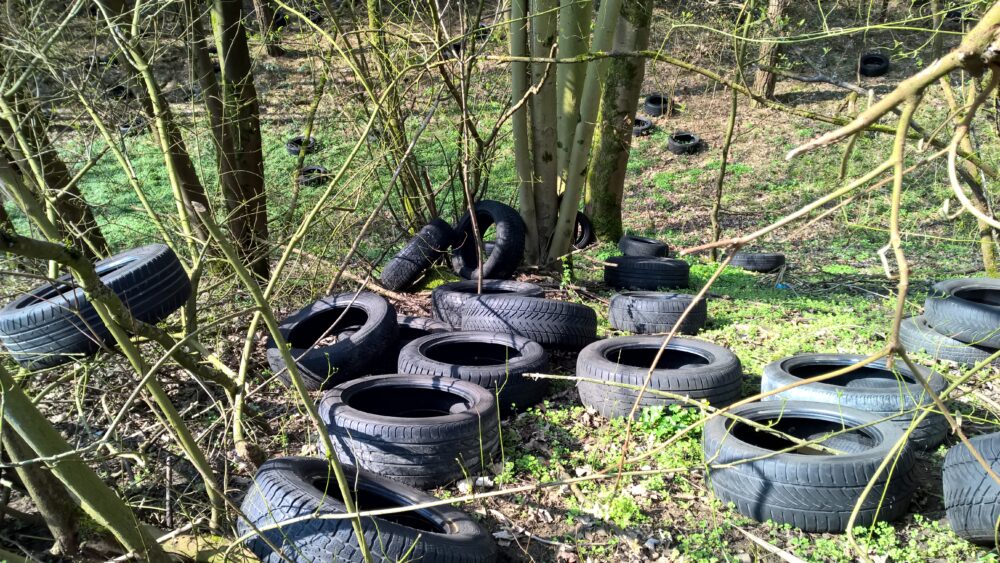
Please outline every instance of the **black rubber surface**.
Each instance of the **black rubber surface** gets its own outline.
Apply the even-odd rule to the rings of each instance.
[[[700,151],[704,146],[700,137],[692,133],[684,131],[676,131],[669,136],[667,148],[669,152],[679,155],[688,154],[694,154]]]
[[[962,442],[949,448],[943,467],[943,481],[944,503],[950,525],[953,531],[963,538],[975,543],[994,546],[1000,543],[997,524],[1000,519],[1000,486],[975,458]],[[1000,475],[1000,433],[970,437],[970,442],[989,465],[995,474]]]
[[[674,105],[670,98],[664,94],[658,93],[653,93],[645,98],[643,108],[646,114],[653,117],[658,117],[664,115],[672,115],[674,109]]]
[[[905,318],[900,325],[900,338],[905,348],[909,351],[926,353],[937,359],[949,361],[970,366],[979,363],[994,354],[995,350],[980,346],[970,345],[940,333],[930,325],[923,315]],[[1000,366],[1000,358],[992,363]]]
[[[626,291],[613,296],[610,303],[608,319],[612,328],[638,334],[648,334],[669,333],[693,300],[694,295],[646,291]],[[701,298],[694,306],[679,328],[679,333],[693,335],[703,328],[707,320],[707,301]]]
[[[407,244],[404,248],[389,261],[383,269],[380,279],[383,286],[394,291],[401,291],[408,288],[421,277],[426,270],[447,251],[454,239],[455,234],[450,225],[438,217],[420,230]]]
[[[578,356],[576,376],[581,379],[577,385],[583,404],[591,407],[607,418],[628,416],[638,394],[639,390],[613,385],[623,384],[641,387],[664,340],[661,336],[633,336],[606,339],[596,342],[583,349]],[[742,369],[738,358],[728,349],[705,341],[676,337],[671,340],[652,373],[648,388],[706,401],[715,406],[727,405],[740,397],[742,379]],[[641,404],[645,406],[684,404],[681,400],[645,392]],[[609,384],[594,382],[586,379],[596,379]]]
[[[495,228],[494,249],[487,257],[483,257],[482,272],[479,267],[479,254],[472,222],[468,212],[455,227],[454,250],[452,256],[452,265],[456,273],[466,279],[478,279],[481,274],[484,279],[505,279],[511,277],[523,260],[525,243],[525,224],[519,213],[511,207],[497,201],[483,200],[475,204],[477,225],[481,237],[491,225]]]
[[[382,563],[410,561],[453,563],[488,563],[496,560],[496,546],[487,532],[466,514],[450,506],[445,505],[361,520],[364,539],[375,561]],[[287,457],[273,459],[263,464],[258,471],[241,506],[242,511],[258,530],[300,516],[345,513],[345,508],[335,478],[326,459]],[[306,563],[325,561],[359,563],[363,561],[350,519],[308,519],[263,532],[264,536],[281,550],[278,555],[256,535],[247,541],[248,547],[265,563],[293,562]],[[431,502],[437,499],[410,487],[348,466],[344,468],[351,483],[359,511],[408,506]],[[240,535],[252,530],[241,517],[237,522]]]
[[[111,335],[81,288],[77,288],[71,275],[63,275],[53,283],[47,283],[31,290],[0,309],[0,341],[18,363],[29,370],[61,365],[96,353],[102,345],[113,342]],[[184,305],[191,293],[190,281],[176,255],[165,245],[155,244],[129,250],[95,263],[95,268],[102,281],[118,296],[137,320],[156,324]]]
[[[442,321],[457,329],[461,327],[462,321],[462,307],[468,299],[477,296],[478,285],[476,281],[464,281],[443,284],[432,290],[432,311],[434,318]],[[534,297],[544,297],[544,290],[536,285],[523,282],[504,280],[482,280],[482,295],[513,294]]]
[[[397,314],[398,336],[394,345],[379,363],[380,367],[373,373],[380,374],[397,374],[399,353],[405,346],[414,340],[432,334],[454,331],[452,327],[445,322],[430,318],[417,317]]]
[[[785,264],[786,260],[784,255],[780,253],[758,253],[738,252],[730,261],[729,265],[749,271],[760,272],[771,272],[776,270]]]
[[[513,334],[523,336],[546,347],[577,350],[596,340],[597,318],[594,310],[584,305],[565,301],[515,295],[485,295],[467,300],[461,311],[462,319],[462,330],[493,333]]]
[[[303,136],[295,136],[288,141],[285,146],[286,150],[290,155],[309,154],[315,152],[317,148],[317,142],[315,138],[311,137],[307,139]]]
[[[324,185],[330,178],[328,169],[319,165],[310,165],[302,168],[297,179],[298,184],[302,186],[312,187]]]
[[[634,235],[625,234],[620,239],[617,246],[624,256],[655,257],[667,257],[669,254],[669,248],[667,244],[661,241],[651,238]]]
[[[394,348],[398,333],[395,308],[381,296],[369,292],[351,293],[325,297],[307,306],[281,322],[279,330],[290,346],[291,355],[295,358],[305,384],[309,389],[328,389],[342,382],[377,372],[382,361]],[[284,362],[273,340],[269,336],[266,341],[268,362],[273,372],[287,384],[290,380]]]
[[[762,522],[768,520],[793,526],[809,532],[844,532],[855,505],[879,466],[901,436],[901,430],[894,424],[876,422],[879,416],[839,405],[793,401],[781,402],[768,401],[734,407],[732,414],[762,425],[773,425],[774,429],[801,440],[818,440],[829,434],[855,428],[819,443],[843,452],[837,455],[812,447],[800,446],[788,439],[721,416],[712,418],[704,425],[703,450],[709,468],[708,475],[715,496],[724,502],[732,502],[740,513]],[[894,463],[882,473],[861,505],[855,525],[868,526],[876,520],[892,521],[904,514],[916,487],[912,474],[914,456],[909,446],[904,446]]]
[[[576,222],[575,226],[573,247],[576,249],[584,249],[597,241],[590,219],[583,213],[578,211],[576,217]]]
[[[942,281],[935,284],[925,303],[925,316],[929,324],[936,330],[959,341],[1000,350],[1000,279],[982,278],[968,278]]]
[[[933,401],[908,367],[899,360],[893,364],[893,371],[887,370],[886,360],[879,360],[855,371],[826,381],[809,383],[765,398],[766,402],[787,400],[812,401],[854,408],[884,417],[893,416],[892,420],[903,430],[907,429],[922,407],[933,408]],[[820,375],[830,373],[859,362],[865,356],[838,354],[803,354],[771,363],[764,368],[761,384],[762,391],[770,391]],[[919,448],[929,449],[941,443],[948,432],[947,422],[940,413],[931,413],[918,425],[910,436],[910,441]],[[921,374],[935,392],[940,393],[948,383],[937,373],[921,368]]]
[[[605,265],[604,272],[604,280],[607,285],[616,289],[656,290],[688,287],[690,266],[683,260],[663,258],[618,256],[609,258],[606,261],[614,265]]]
[[[652,133],[655,127],[651,121],[645,118],[637,116],[634,119],[632,132],[634,137],[646,136]]]
[[[869,77],[877,77],[885,75],[888,71],[890,66],[890,62],[888,57],[880,53],[866,53],[859,57],[858,71],[862,76]]]
[[[545,394],[547,386],[544,380],[533,380],[521,376],[526,373],[544,372],[548,365],[547,354],[540,344],[521,336],[460,331],[427,336],[411,342],[400,352],[398,372],[450,377],[472,382],[498,394],[498,402],[503,415],[516,409],[521,410],[538,402]]]
[[[406,484],[424,489],[443,485],[470,475],[477,475],[491,460],[499,445],[499,417],[494,395],[477,384],[449,377],[393,374],[367,377],[343,383],[325,393],[318,407],[341,461]],[[322,440],[319,451],[325,452]]]

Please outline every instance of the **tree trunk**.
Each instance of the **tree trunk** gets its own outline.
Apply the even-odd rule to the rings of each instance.
[[[558,170],[563,174],[568,164],[573,137],[579,117],[578,105],[586,75],[587,63],[557,64],[557,132]],[[582,2],[578,0],[560,0],[559,23],[559,41],[558,54],[560,58],[567,59],[584,54],[588,51],[589,45],[593,6],[591,2]]]
[[[227,226],[244,260],[253,274],[262,282],[269,278],[267,213],[258,101],[253,79],[252,67],[245,29],[242,23],[242,2],[238,0],[215,0],[213,4],[213,25],[222,74],[222,115],[220,120],[222,135],[219,175],[229,215]]]
[[[781,30],[781,21],[791,0],[769,0],[768,4],[766,33],[771,36],[777,36]],[[752,91],[757,95],[769,99],[773,98],[776,80],[776,75],[763,70],[756,70]],[[772,68],[776,64],[780,53],[780,43],[773,41],[765,41],[760,44],[758,56],[758,63]],[[753,102],[754,107],[759,107],[757,103]]]
[[[518,190],[520,211],[526,225],[525,250],[525,260],[532,264],[538,263],[544,252],[538,234],[538,223],[536,214],[530,140],[528,129],[528,111],[521,101],[527,92],[528,72],[527,63],[522,61],[513,61],[510,66],[512,75],[511,82],[512,95],[511,104],[521,104],[511,116],[515,163],[518,179]],[[527,40],[527,12],[528,0],[512,0],[510,24],[510,53],[512,57],[523,57],[528,55]]]
[[[76,184],[70,185],[71,174],[51,143],[43,124],[37,119],[40,109],[35,105],[22,101],[10,102],[3,100],[4,119],[0,121],[0,133],[3,137],[2,144],[22,177],[30,179],[28,184],[38,188],[36,195],[42,201],[48,201],[59,220],[64,235],[72,234],[72,238],[77,238],[75,246],[92,258],[105,257],[110,253],[108,245],[90,207]]]
[[[644,77],[645,59],[641,57],[613,59],[609,67],[604,89],[587,182],[586,200],[588,212],[598,239],[606,241],[617,241],[622,235],[622,204],[627,165],[629,159],[636,108]],[[623,0],[613,48],[617,53],[647,50],[653,0]]]
[[[279,45],[274,18],[275,11],[271,4],[268,0],[253,0],[255,16],[257,20],[260,33],[268,56],[276,57],[284,55],[284,49]]]
[[[533,170],[533,189],[538,242],[542,247],[538,249],[537,255],[545,257],[544,248],[551,238],[558,210],[557,172],[557,121],[556,66],[548,63],[531,63],[530,68],[532,87],[542,86],[530,99]],[[533,57],[550,57],[556,40],[558,0],[533,0],[532,6],[530,51]]]
[[[16,472],[46,524],[56,542],[58,553],[65,556],[71,556],[78,551],[79,543],[78,523],[79,519],[78,507],[59,481],[39,463],[16,466]],[[5,425],[2,429],[2,442],[5,451],[12,462],[19,463],[36,458],[37,454],[12,430]]]

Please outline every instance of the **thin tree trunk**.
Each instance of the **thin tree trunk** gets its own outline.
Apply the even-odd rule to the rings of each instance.
[[[730,111],[721,153],[721,160],[718,178],[716,184],[716,191],[710,217],[712,232],[712,241],[717,243],[721,238],[722,230],[720,220],[721,205],[725,176],[727,168],[729,152],[734,132],[738,107],[738,94],[737,90],[732,90]],[[713,260],[718,259],[718,248],[712,248],[711,255]]]
[[[550,241],[558,212],[557,164],[557,104],[555,66],[547,63],[531,63],[530,74],[533,87],[542,86],[530,99],[531,115],[531,131],[533,167],[533,189],[538,241],[541,246],[537,255],[545,256],[544,247]],[[558,0],[534,0],[532,4],[531,27],[531,52],[533,57],[550,57],[556,40]]]
[[[275,11],[269,0],[253,0],[254,9],[260,32],[265,48],[267,55],[276,57],[284,55],[284,49],[279,45],[274,18]]]
[[[213,27],[222,73],[222,130],[220,178],[229,216],[227,224],[235,242],[251,272],[262,282],[269,278],[267,211],[258,101],[253,79],[252,67],[245,29],[242,23],[242,2],[238,0],[215,0],[213,4]]]
[[[767,15],[767,35],[776,36],[781,30],[781,21],[791,0],[769,0]],[[755,73],[754,82],[752,90],[756,95],[769,99],[773,98],[776,81],[776,76],[772,73],[759,69]],[[760,46],[758,57],[759,64],[771,67],[776,65],[780,51],[780,43],[773,41],[763,41]],[[759,106],[758,102],[753,102],[754,108]]]
[[[579,117],[578,105],[587,71],[587,63],[557,64],[557,133],[558,169],[561,174],[565,172],[569,160],[573,137]],[[566,59],[585,54],[589,47],[593,5],[591,1],[569,0],[560,0],[559,23],[559,39],[558,54],[560,58]]]
[[[587,208],[598,239],[616,242],[622,235],[622,205],[627,165],[630,153],[636,108],[644,77],[645,59],[641,57],[628,58],[615,58],[610,64],[602,98],[599,120],[587,181]],[[647,50],[653,2],[649,0],[623,0],[613,48],[617,53]]]
[[[39,456],[48,457],[60,456],[59,462],[49,465],[52,473],[79,501],[85,512],[99,525],[111,532],[126,549],[137,553],[142,560],[154,563],[168,563],[170,559],[155,540],[148,533],[125,503],[76,454],[69,454],[73,450],[66,441],[37,410],[6,370],[0,365],[0,394],[4,399],[3,423],[8,424]]]
[[[79,511],[73,499],[59,481],[39,463],[16,466],[16,472],[46,524],[56,542],[58,553],[68,557],[74,554],[79,550]],[[2,441],[4,449],[12,462],[19,463],[37,458],[37,454],[11,429],[5,425],[2,429]]]
[[[525,104],[520,103],[527,92],[528,72],[527,63],[520,61],[511,62],[512,104],[520,104],[511,118],[514,143],[514,151],[515,165],[518,177],[518,190],[520,211],[526,225],[525,260],[532,264],[538,263],[544,252],[538,233],[538,221],[536,213],[530,139],[528,131],[528,112]],[[522,57],[528,54],[527,42],[528,38],[527,8],[528,0],[512,0],[510,30],[510,53],[512,57]]]

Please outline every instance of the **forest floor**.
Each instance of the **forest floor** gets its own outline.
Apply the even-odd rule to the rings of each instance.
[[[556,486],[464,504],[497,537],[505,561],[778,561],[783,551],[809,561],[854,561],[845,535],[807,533],[771,523],[756,523],[714,500],[707,486],[698,430],[660,450],[657,446],[700,417],[698,409],[646,410],[636,422],[624,469],[661,473]],[[885,344],[895,303],[895,280],[888,279],[877,252],[888,242],[888,187],[862,191],[851,204],[804,229],[801,222],[756,243],[756,248],[785,253],[790,265],[781,277],[726,269],[709,292],[709,322],[699,337],[731,348],[741,360],[745,374],[744,397],[757,393],[764,364],[805,352],[871,353]],[[644,92],[671,92],[682,104],[676,116],[653,119],[658,131],[634,141],[626,189],[624,224],[629,231],[662,239],[677,249],[710,241],[709,212],[714,196],[730,94],[706,80],[664,65],[648,64]],[[722,198],[724,234],[744,234],[795,210],[839,185],[840,146],[830,147],[786,162],[785,152],[830,127],[774,110],[752,109],[742,98]],[[620,464],[626,424],[606,420],[581,405],[572,382],[556,380],[546,401],[503,422],[503,451],[491,471],[495,489],[550,482],[612,470]],[[913,274],[906,312],[918,314],[929,285],[939,279],[983,275],[973,223],[965,216],[955,219],[943,167],[930,166],[907,177],[903,219],[904,245]],[[204,514],[204,491],[183,459],[165,469],[177,452],[150,413],[140,408],[120,429],[119,450],[136,452],[135,458],[112,456],[99,460],[103,473],[142,516],[157,525],[192,521]],[[1000,561],[1000,553],[969,545],[949,531],[942,507],[940,471],[951,436],[941,448],[917,454],[920,486],[904,519],[856,532],[861,548],[875,561]],[[300,133],[315,81],[315,67],[304,54],[315,46],[302,39],[302,49],[255,69],[261,97],[268,184],[276,240],[281,240],[296,160],[283,152],[286,137]],[[119,358],[107,353],[85,369],[47,372],[26,383],[35,392],[64,376],[65,382],[39,404],[76,444],[98,438],[105,417],[120,405],[134,378]],[[894,56],[889,75],[861,83],[881,95],[927,62],[925,33],[889,30],[831,36],[821,42],[793,43],[782,63],[806,75],[820,71],[852,81],[857,53],[880,49]],[[385,181],[384,169],[371,176],[358,173],[340,196],[359,210],[323,218],[332,234],[311,236],[306,248],[324,259],[296,261],[273,302],[281,316],[321,295]],[[316,436],[291,394],[267,370],[261,335],[251,371],[259,384],[248,397],[255,418],[251,437],[269,455],[315,455]],[[164,385],[185,415],[197,421],[195,429],[234,501],[238,503],[255,469],[225,446],[229,428],[224,406],[178,370],[164,370]],[[116,166],[105,157],[81,185],[116,248],[152,241],[153,233]],[[596,261],[618,253],[614,241],[599,241],[563,277],[528,271],[520,278],[545,285],[549,296],[584,303],[598,311],[600,337],[615,335],[607,324],[608,290]],[[720,37],[693,25],[692,15],[679,8],[657,12],[654,42],[668,52],[711,67],[730,68]],[[970,434],[996,429],[1000,422],[1000,371],[982,372],[950,402]],[[360,111],[337,102],[335,89],[316,120],[322,150],[305,162],[337,166],[357,136]],[[784,104],[829,114],[840,112],[847,93],[834,86],[781,80],[776,95]],[[203,281],[199,302],[206,321],[247,306],[250,301],[231,276],[220,270]],[[456,151],[453,114],[444,109],[418,151],[435,183],[448,177],[447,153]],[[383,213],[349,268],[362,276],[385,259],[386,249],[400,247],[399,232],[388,213]],[[147,136],[129,141],[138,172],[152,187],[153,204],[168,212],[172,204],[159,159]],[[204,342],[235,368],[247,325],[244,318],[225,322]],[[860,175],[888,156],[889,138],[865,134],[850,159],[850,175]],[[513,155],[506,144],[494,165],[488,197],[514,204]],[[485,66],[477,105],[485,120],[501,111],[493,84],[507,80],[505,68]],[[674,130],[694,131],[706,140],[706,151],[678,157],[666,151],[667,137]],[[408,299],[394,303],[401,312],[429,314],[429,289],[454,277],[442,270]],[[998,141],[992,122],[977,119],[976,137],[986,160],[996,162]],[[717,268],[706,255],[691,255],[692,293],[699,290]],[[948,112],[940,96],[931,96],[917,118],[933,126]],[[576,357],[557,352],[551,372],[572,377]],[[1,527],[0,541],[32,542],[30,531]],[[854,16],[845,8],[829,13],[829,26]],[[445,217],[453,221],[460,212],[445,191]],[[716,8],[711,23],[724,30],[728,12]],[[439,498],[462,495],[455,485],[432,491]],[[204,151],[199,165],[211,169],[212,151]],[[949,378],[959,373],[952,365],[936,365]],[[14,282],[7,291],[23,291],[24,280]],[[304,206],[319,194],[303,191]],[[358,285],[345,282],[339,291],[355,290]],[[362,168],[379,164],[373,154]],[[803,5],[802,18],[815,16]]]

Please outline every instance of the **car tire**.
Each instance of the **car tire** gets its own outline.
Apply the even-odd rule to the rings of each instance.
[[[653,93],[645,98],[643,108],[646,114],[652,117],[657,117],[665,115],[669,117],[673,114],[675,107],[674,102],[666,95],[659,93]]]
[[[812,401],[853,408],[885,417],[893,416],[892,421],[905,431],[923,406],[933,408],[933,401],[908,367],[901,362],[892,364],[895,371],[890,371],[884,358],[852,372],[826,381],[809,383],[766,397],[764,401]],[[804,354],[779,360],[764,367],[761,383],[761,392],[770,392],[857,363],[866,357],[859,355],[831,354]],[[920,449],[930,449],[941,443],[947,434],[948,424],[941,413],[930,413],[913,431],[909,439]],[[936,393],[943,391],[948,383],[937,373],[921,368],[921,374]]]
[[[667,244],[661,241],[651,238],[625,234],[620,239],[617,246],[624,256],[648,257],[667,257],[669,254],[669,248]]]
[[[948,361],[963,365],[970,366],[980,363],[993,355],[997,351],[984,347],[970,345],[940,333],[931,326],[923,315],[903,319],[900,328],[899,336],[904,347],[907,351],[927,353],[936,359]],[[991,363],[1000,367],[1000,357]]]
[[[381,296],[367,292],[356,293],[351,292],[319,299],[279,323],[279,331],[289,347],[307,389],[328,389],[342,382],[374,373],[383,359],[394,347],[399,334],[394,307]],[[290,378],[281,354],[272,338],[268,337],[266,343],[268,362],[272,371],[284,382],[290,383]],[[317,341],[335,337],[335,342],[317,346]]]
[[[859,57],[858,67],[858,71],[861,76],[870,77],[877,77],[882,76],[888,73],[890,66],[890,62],[888,57],[880,53],[866,53]]]
[[[477,475],[488,465],[499,445],[500,436],[498,412],[494,395],[478,385],[450,377],[393,374],[367,377],[343,383],[324,393],[318,408],[339,458],[343,462],[408,485],[424,489],[445,485],[468,475]],[[322,439],[319,451],[325,451]]]
[[[612,328],[636,334],[660,334],[672,331],[678,320],[694,300],[694,295],[645,291],[626,291],[613,296],[610,303],[608,320]],[[677,328],[680,334],[695,335],[703,328],[707,320],[707,303],[705,298],[696,301],[685,321]]]
[[[315,152],[318,145],[316,139],[312,137],[307,138],[303,136],[295,136],[286,143],[285,148],[289,155],[296,156],[300,154],[310,154]]]
[[[462,322],[462,308],[466,301],[478,295],[478,281],[463,281],[443,284],[432,290],[432,309],[433,317],[448,324],[455,329],[460,329]],[[524,282],[505,280],[482,280],[482,295],[511,294],[532,297],[544,297],[544,290],[537,285]]]
[[[941,333],[963,342],[993,349],[1000,349],[1000,279],[982,278],[970,278],[943,281],[933,285],[932,290],[925,303],[925,316],[929,324]]]
[[[467,300],[461,311],[463,331],[470,331],[519,335],[534,341],[545,347],[573,350],[578,350],[597,339],[597,319],[595,311],[586,305],[551,299],[513,295],[485,295]]]
[[[438,218],[422,228],[407,244],[404,248],[389,261],[384,268],[380,277],[381,285],[393,291],[402,291],[413,285],[448,249],[454,239],[455,234],[450,225]]]
[[[449,505],[438,505],[395,514],[362,518],[361,527],[373,559],[377,561],[447,561],[457,563],[489,563],[496,560],[496,546],[486,531],[471,517]],[[258,469],[240,508],[246,519],[240,518],[236,527],[241,535],[255,532],[247,522],[259,530],[294,518],[312,515],[341,514],[346,512],[329,461],[317,458],[288,457],[269,460]],[[257,534],[245,541],[250,550],[265,563],[331,561],[357,563],[364,561],[350,519],[308,518],[261,532],[266,539],[280,550],[278,554]],[[344,470],[354,491],[357,508],[361,510],[417,505],[435,502],[439,500],[405,485],[347,466]]]
[[[796,451],[794,442],[722,416],[713,417],[704,425],[703,450],[708,467],[708,475],[714,495],[724,503],[733,503],[739,513],[761,522],[772,521],[793,526],[807,532],[836,533],[845,531],[853,509],[885,458],[890,455],[902,432],[897,425],[879,421],[879,415],[837,405],[796,401],[780,402],[769,401],[741,405],[730,410],[730,414],[783,432],[800,439],[814,440],[847,427],[860,429],[833,437],[822,443],[843,451],[841,455],[805,455]],[[910,446],[904,446],[892,465],[882,471],[860,508],[855,526],[869,526],[877,520],[891,521],[904,515],[916,486],[912,473],[915,458]]]
[[[632,136],[635,137],[641,137],[650,135],[655,130],[655,126],[650,120],[640,116],[636,116],[633,121]]]
[[[657,336],[632,336],[606,339],[593,343],[582,350],[577,359],[576,375],[580,380],[577,385],[582,403],[597,410],[604,418],[627,417],[640,391],[623,385],[642,387],[655,357],[665,338]],[[715,406],[728,405],[740,397],[742,384],[742,369],[738,357],[728,349],[705,341],[683,338],[672,338],[649,380],[648,390],[667,392],[697,400],[704,400]],[[679,399],[647,392],[643,396],[642,406],[666,406],[686,403]]]
[[[481,276],[485,279],[505,279],[511,277],[522,261],[524,256],[526,227],[519,213],[511,207],[497,201],[483,200],[475,204],[477,223],[480,237],[491,226],[495,227],[494,250],[484,259],[481,272],[479,266],[479,254],[472,222],[468,212],[459,222],[455,229],[454,250],[452,254],[452,263],[454,271],[463,278],[473,280],[477,279]]]
[[[548,365],[548,356],[541,345],[526,338],[514,335],[458,331],[431,335],[413,341],[402,350],[399,357],[398,374],[422,374],[460,379],[474,383],[496,394],[501,414],[511,413],[515,408],[521,410],[540,401],[546,392],[547,386],[546,382],[525,378],[524,374],[544,371]]]
[[[615,289],[654,290],[665,289],[684,288],[688,287],[690,266],[683,260],[664,258],[621,256],[608,258],[604,270],[604,280],[607,285]]]
[[[767,273],[775,271],[782,267],[786,262],[785,256],[780,253],[751,253],[739,252],[732,257],[728,265],[749,271]]]
[[[678,155],[695,154],[701,151],[704,145],[702,139],[698,136],[692,133],[684,131],[676,131],[669,136],[667,150],[672,153]]]
[[[969,451],[964,443],[958,443],[950,448],[945,458],[942,477],[945,508],[950,526],[955,533],[973,543],[995,546],[1000,536],[998,525],[1000,518],[1000,486]],[[972,437],[968,440],[996,474],[1000,474],[1000,432]]]
[[[576,222],[575,226],[573,247],[578,250],[586,248],[595,243],[596,239],[591,221],[586,215],[578,211],[576,217]]]
[[[0,309],[0,341],[20,365],[28,369],[39,369],[53,367],[95,354],[101,347],[114,341],[109,331],[81,288],[77,287],[71,275],[63,275],[53,283],[37,286]],[[129,250],[96,262],[95,269],[102,282],[119,297],[125,306],[137,320],[153,324],[162,321],[185,304],[192,292],[191,283],[179,259],[169,247],[161,244],[154,244]]]

